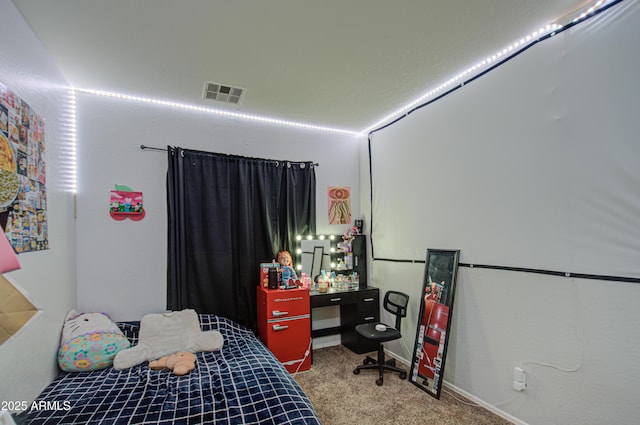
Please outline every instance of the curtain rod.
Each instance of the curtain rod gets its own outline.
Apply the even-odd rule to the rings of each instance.
[[[168,149],[166,148],[161,148],[146,146],[143,144],[141,144],[140,147],[141,150],[150,149],[150,150],[163,151],[168,151]]]
[[[141,143],[140,148],[141,150],[150,149],[148,150],[162,151],[166,152],[169,150],[166,148],[162,148],[147,146]],[[308,161],[282,161],[294,164],[304,163]],[[319,166],[319,163],[315,162],[317,163],[312,163],[314,167],[315,166]]]

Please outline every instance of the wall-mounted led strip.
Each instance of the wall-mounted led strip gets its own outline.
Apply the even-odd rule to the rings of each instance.
[[[77,152],[76,148],[77,144],[76,101],[75,91],[71,89],[65,99],[61,120],[61,139],[65,141],[60,147],[60,151],[61,159],[57,168],[61,176],[61,180],[64,190],[75,194],[77,190]]]
[[[507,57],[516,53],[544,37],[551,36],[567,27],[575,24],[590,17],[604,7],[623,0],[600,0],[589,6],[585,6],[575,13],[568,15],[525,36],[508,46],[486,57],[457,75],[379,120],[361,131],[355,131],[303,123],[256,115],[246,114],[192,105],[170,101],[123,94],[98,90],[77,88],[75,91],[130,101],[140,102],[204,113],[241,119],[275,125],[358,136],[362,136],[409,113],[416,108],[452,89],[456,87],[461,87],[470,79],[493,66]]]
[[[181,109],[209,114],[241,119],[281,126],[285,126],[305,129],[322,131],[352,135],[358,135],[359,133],[354,131],[291,121],[261,116],[228,111],[203,107],[170,101],[143,97],[122,94],[118,93],[89,89],[85,89],[77,88],[76,90],[80,92],[101,96],[114,98],[123,100],[139,102]]]
[[[567,15],[553,23],[539,29],[526,36],[506,47],[483,59],[454,77],[445,82],[376,122],[360,132],[361,135],[369,133],[369,132],[393,121],[410,112],[419,106],[426,103],[428,99],[432,99],[457,86],[462,87],[469,79],[494,65],[498,62],[513,54],[514,54],[544,37],[555,35],[566,27],[571,26],[591,16],[603,7],[622,0],[599,0],[589,7],[584,6],[583,12],[577,12],[577,16],[573,17],[574,14]],[[563,24],[558,22],[566,22]]]

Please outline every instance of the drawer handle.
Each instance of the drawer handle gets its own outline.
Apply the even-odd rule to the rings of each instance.
[[[272,326],[273,331],[281,331],[289,328],[285,325],[277,325],[277,324]]]
[[[288,312],[286,311],[282,311],[276,310],[271,312],[273,317],[278,317],[288,315]]]
[[[329,300],[332,302],[334,302],[341,301],[341,297],[336,297],[338,298],[333,298]]]
[[[375,317],[373,316],[369,316],[371,317],[365,317],[364,320],[366,321],[370,321],[375,319]]]
[[[374,301],[374,298],[366,298],[362,301],[367,302],[369,302]]]

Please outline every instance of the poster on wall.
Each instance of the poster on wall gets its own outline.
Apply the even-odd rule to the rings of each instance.
[[[351,223],[351,214],[350,191],[350,187],[328,187],[328,202],[329,208],[328,210],[329,224],[347,224]]]
[[[112,218],[119,221],[123,220],[127,218],[136,221],[142,220],[145,215],[145,211],[143,207],[143,196],[142,192],[134,192],[129,187],[116,185],[116,190],[112,190],[110,193],[110,197],[109,212]]]
[[[46,203],[46,181],[44,129],[44,121],[26,102],[16,95],[0,82],[0,225],[5,225],[5,233],[17,253],[48,249],[48,233]]]

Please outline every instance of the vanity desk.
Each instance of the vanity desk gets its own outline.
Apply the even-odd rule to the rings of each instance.
[[[341,334],[341,344],[358,354],[366,353],[378,350],[378,344],[374,342],[363,340],[355,330],[357,324],[379,321],[380,316],[379,309],[379,289],[371,286],[363,286],[358,289],[340,290],[330,287],[327,292],[321,293],[316,290],[310,290],[310,302],[312,322],[314,309],[338,305],[340,310],[340,326],[312,330],[311,334],[312,338],[338,334]]]

